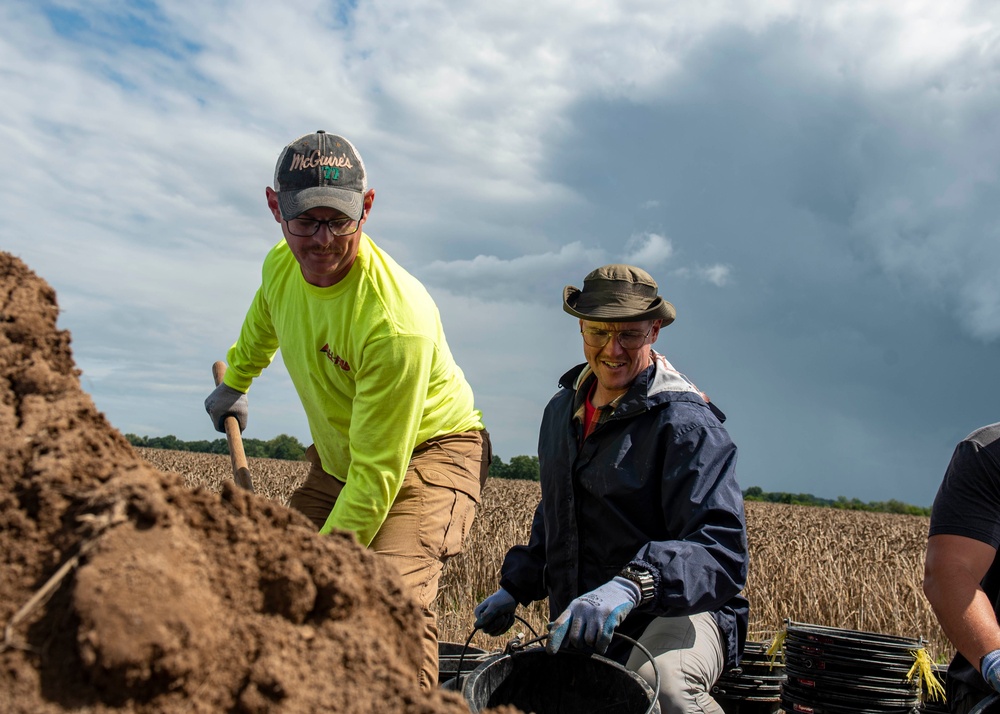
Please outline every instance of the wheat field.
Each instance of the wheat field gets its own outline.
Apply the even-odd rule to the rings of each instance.
[[[946,661],[953,653],[921,591],[928,518],[917,516],[881,514],[748,501],[746,511],[751,570],[744,593],[750,603],[750,640],[768,642],[790,621],[924,639],[932,660]],[[473,634],[471,644],[489,650],[501,648],[512,635],[499,640],[474,631],[472,610],[477,603],[496,589],[500,564],[509,546],[525,542],[539,494],[538,483],[489,479],[464,553],[448,562],[443,573],[437,605],[441,641],[464,642]],[[136,448],[140,456],[161,470],[179,472],[191,488],[201,487],[216,491],[233,475],[228,456]],[[307,463],[250,458],[249,465],[257,495],[283,503],[306,475]],[[545,602],[518,610],[528,627],[520,623],[512,632],[542,633],[549,618]]]

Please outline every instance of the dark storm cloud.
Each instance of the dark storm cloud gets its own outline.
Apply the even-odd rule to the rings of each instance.
[[[663,230],[673,238],[677,261],[731,264],[732,284],[725,290],[700,282],[676,282],[677,324],[664,333],[673,345],[666,352],[730,411],[730,429],[740,442],[743,484],[823,495],[930,503],[954,443],[978,424],[1000,419],[996,379],[995,281],[979,263],[996,266],[1000,247],[981,238],[994,235],[1000,212],[995,181],[980,182],[948,205],[937,206],[932,199],[964,183],[951,153],[977,143],[976,133],[944,141],[927,125],[891,104],[900,97],[867,89],[853,78],[823,75],[801,29],[789,24],[761,34],[729,30],[718,33],[686,58],[684,75],[646,102],[592,101],[578,103],[571,115],[574,132],[552,159],[553,181],[576,181],[587,205],[621,205],[621,214],[594,211],[585,218],[604,227],[590,232],[604,248],[620,240],[620,225]],[[961,104],[933,110],[959,122],[986,109],[975,99],[973,111]],[[897,93],[916,111],[932,101],[920,87]],[[906,209],[886,215],[880,204],[894,200]],[[969,277],[965,285],[947,279],[957,271]],[[640,200],[653,202],[651,209],[635,210]],[[967,314],[972,301],[982,314]]]

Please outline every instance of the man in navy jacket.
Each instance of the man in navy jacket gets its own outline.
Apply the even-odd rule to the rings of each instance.
[[[534,516],[529,542],[509,549],[501,570],[500,589],[476,607],[476,626],[496,636],[510,628],[516,606],[548,597],[552,618],[546,646],[552,653],[568,647],[603,652],[654,682],[653,664],[630,644],[612,635],[617,631],[641,642],[653,655],[661,680],[659,701],[662,712],[723,712],[709,692],[723,670],[738,664],[746,635],[749,605],[741,595],[749,565],[742,494],[735,477],[736,449],[722,423],[724,415],[661,355],[651,349],[662,328],[674,321],[675,308],[657,294],[657,284],[646,271],[627,265],[607,265],[588,274],[582,290],[567,285],[564,291],[564,310],[579,319],[586,362],[566,373],[544,413],[538,446],[542,495]]]

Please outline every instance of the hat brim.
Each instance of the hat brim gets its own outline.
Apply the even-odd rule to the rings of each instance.
[[[637,322],[658,319],[663,321],[663,327],[675,321],[676,313],[674,306],[669,302],[658,296],[642,311],[624,310],[621,306],[609,305],[599,305],[588,311],[578,310],[578,300],[583,291],[573,286],[565,286],[564,291],[564,301],[563,308],[565,312],[583,320],[606,322]]]
[[[340,211],[353,220],[360,220],[364,205],[364,195],[358,192],[324,186],[305,189],[297,191],[279,191],[277,195],[282,217],[287,220],[294,218],[306,211],[320,207],[331,208]]]

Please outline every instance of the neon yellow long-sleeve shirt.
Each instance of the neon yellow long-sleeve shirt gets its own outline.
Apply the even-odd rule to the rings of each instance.
[[[335,285],[324,289],[307,283],[284,239],[273,248],[264,261],[261,284],[247,314],[238,339],[228,352],[225,383],[245,393],[279,349],[306,413],[311,434],[324,469],[346,483],[321,533],[337,528],[353,531],[366,547],[377,533],[398,493],[415,446],[437,436],[483,428],[480,412],[474,408],[473,392],[449,350],[436,304],[421,284],[363,234],[357,258],[347,276]]]

